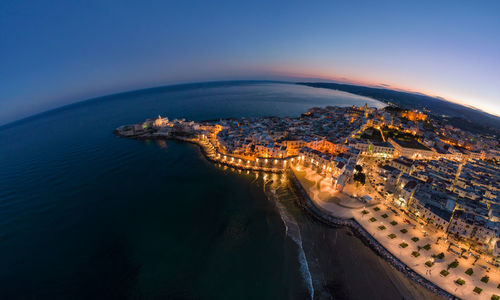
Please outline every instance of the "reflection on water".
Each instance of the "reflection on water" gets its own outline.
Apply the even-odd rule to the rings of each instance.
[[[312,106],[380,104],[374,100],[343,93],[287,84],[247,83],[234,82],[190,85],[146,90],[110,96],[56,110],[0,129],[0,255],[3,263],[0,269],[0,295],[2,299],[24,298],[45,299],[91,298],[274,299],[332,298],[336,296],[389,298],[400,294],[388,275],[370,276],[374,272],[381,273],[377,257],[353,237],[335,237],[339,230],[326,227],[305,217],[294,203],[294,195],[283,175],[230,170],[227,166],[214,165],[205,160],[196,146],[173,141],[141,141],[118,138],[111,132],[120,125],[135,123],[161,114],[168,117],[202,120],[230,117],[274,115],[297,116]],[[353,267],[352,253],[371,268]],[[275,190],[277,202],[268,200],[266,196],[270,187]],[[302,246],[290,238],[294,229],[293,237],[300,236]],[[290,220],[285,231],[283,215]]]
[[[160,148],[167,149],[167,144],[165,140],[156,140],[157,144]]]

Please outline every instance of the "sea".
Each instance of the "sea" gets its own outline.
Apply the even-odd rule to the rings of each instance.
[[[158,116],[199,121],[230,117],[297,116],[316,106],[360,106],[383,107],[384,103],[348,93],[279,82],[236,81],[187,84],[140,90],[92,99],[56,109],[0,127],[0,299],[367,299],[430,299],[436,296],[411,281],[379,257],[346,228],[334,228],[313,220],[296,205],[297,196],[284,175],[240,171],[214,164],[206,160],[196,145],[173,141],[143,141],[121,138],[112,133],[115,128]]]

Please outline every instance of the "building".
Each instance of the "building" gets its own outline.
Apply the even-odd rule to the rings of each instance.
[[[488,244],[495,236],[495,230],[491,227],[487,220],[480,216],[460,210],[455,210],[453,215],[453,219],[448,227],[448,232],[456,235],[462,238],[473,241],[480,244]]]
[[[281,142],[285,145],[288,157],[289,156],[293,156],[298,155],[299,149],[305,146],[306,146],[306,142],[302,140],[298,139],[295,139],[291,140],[284,140]]]
[[[331,155],[323,153],[308,147],[302,147],[299,151],[299,158],[303,164],[309,165],[312,169],[319,173],[332,173],[335,168],[337,164],[334,159],[336,158]]]
[[[393,145],[388,142],[370,141],[370,146],[368,150],[368,152],[373,154],[374,156],[378,156],[391,157],[394,155],[395,149]]]
[[[390,143],[386,142],[382,142],[370,140],[354,140],[349,144],[354,148],[359,149],[362,155],[374,156],[385,157],[391,157],[394,155],[395,149]]]
[[[404,173],[411,174],[411,173],[413,169],[413,160],[409,159],[405,157],[400,157],[395,159],[394,159],[389,162],[390,166],[391,166],[399,170]]]
[[[427,115],[421,112],[408,110],[406,111],[401,112],[401,116],[411,121],[424,121],[427,119]]]
[[[395,156],[405,156],[409,158],[416,159],[430,159],[435,156],[435,152],[431,149],[415,140],[411,141],[404,141],[396,139],[389,138],[388,141],[390,143],[394,146],[395,150]]]

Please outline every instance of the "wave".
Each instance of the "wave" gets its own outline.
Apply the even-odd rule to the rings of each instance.
[[[312,278],[307,259],[305,252],[303,248],[302,239],[299,226],[297,222],[293,216],[289,214],[287,210],[283,204],[279,201],[279,197],[272,188],[270,192],[266,191],[266,181],[264,184],[264,190],[267,197],[272,200],[276,207],[280,215],[282,221],[285,227],[285,235],[297,244],[298,248],[298,257],[300,265],[300,272],[305,282],[309,292],[310,298],[314,300],[314,288]]]

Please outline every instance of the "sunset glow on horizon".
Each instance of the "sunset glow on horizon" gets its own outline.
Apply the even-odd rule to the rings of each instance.
[[[480,99],[474,99],[472,95],[457,95],[452,92],[447,92],[444,90],[427,90],[418,86],[404,85],[404,83],[379,80],[377,81],[371,81],[367,78],[361,78],[354,76],[341,76],[334,74],[330,74],[327,72],[301,71],[282,71],[278,69],[272,69],[269,73],[284,77],[296,78],[298,79],[303,78],[310,82],[313,79],[336,82],[346,84],[350,84],[370,87],[390,89],[398,91],[422,94],[432,97],[439,98],[444,100],[484,111],[493,115],[500,117],[500,107],[496,101],[500,98],[495,97],[491,99],[493,105],[489,106],[487,105],[475,106],[479,103],[481,103]]]

